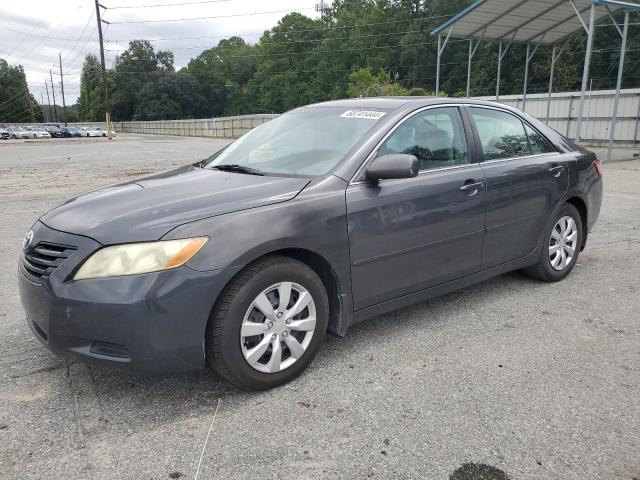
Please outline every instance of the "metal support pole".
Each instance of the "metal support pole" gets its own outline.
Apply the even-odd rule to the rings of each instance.
[[[553,86],[554,71],[556,60],[556,54],[557,48],[554,44],[552,51],[552,56],[550,72],[549,83],[548,94],[546,114],[546,124],[548,125],[549,123],[550,109]]]
[[[437,42],[437,56],[436,73],[435,94],[436,98],[438,95],[440,84],[440,68],[441,46],[441,35],[438,35]]]
[[[501,73],[502,53],[503,47],[502,42],[499,42],[499,53],[497,70],[496,87],[496,102],[500,101],[499,100],[500,78]]]
[[[588,81],[589,74],[590,60],[592,48],[594,32],[595,16],[595,4],[592,4],[590,8],[590,18],[587,33],[587,45],[583,70],[583,74],[578,112],[575,141],[579,143],[581,134],[582,119],[584,108],[584,99]]]
[[[523,95],[522,110],[525,111],[528,80],[529,61],[530,57],[530,44],[526,44],[526,52],[525,69],[524,76]]]
[[[608,149],[608,154],[607,159],[611,161],[612,155],[612,151],[616,124],[617,120],[619,101],[620,92],[623,72],[627,38],[629,18],[629,12],[625,10],[624,20],[624,24],[622,32],[622,38],[620,55],[615,95],[612,118],[611,122]]]
[[[501,65],[503,60],[512,44],[513,38],[515,37],[515,33],[510,40],[503,49],[503,43],[499,41],[500,50],[499,48],[498,68],[496,86],[496,101],[499,101],[500,82],[501,76]]]
[[[476,40],[475,47],[473,44],[473,39],[469,39],[469,56],[468,61],[467,84],[467,88],[466,95],[468,99],[470,96],[470,87],[471,69],[471,65],[473,57],[480,43],[481,39]],[[484,32],[483,35],[484,37]]]
[[[636,142],[637,140],[638,132],[638,128],[640,121],[640,96],[637,96],[638,101],[638,105],[636,115],[634,130],[634,133],[632,145],[635,147]]]
[[[524,78],[523,95],[522,110],[525,111],[528,82],[528,78],[529,68],[530,61],[536,52],[539,47],[539,44],[534,47],[533,51],[530,51],[530,44],[527,44],[526,53],[525,69]]]
[[[440,86],[440,63],[441,55],[448,41],[452,31],[453,31],[453,26],[447,34],[446,38],[445,38],[444,42],[441,42],[441,37],[442,36],[438,35],[437,59],[436,83],[435,94],[436,97],[439,96]]]
[[[473,54],[473,41],[471,38],[469,41],[469,48],[468,65],[467,80],[466,93],[466,97],[469,98],[470,96],[470,85],[471,69],[471,65]]]

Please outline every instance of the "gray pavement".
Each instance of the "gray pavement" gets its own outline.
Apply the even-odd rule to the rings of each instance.
[[[217,140],[139,136],[131,135],[110,142],[99,139],[0,144],[0,316],[0,479],[143,479],[194,478],[207,433],[212,430],[200,467],[200,479],[286,478],[408,478],[445,479],[466,462],[483,463],[505,472],[512,479],[640,479],[640,161],[605,164],[605,196],[601,216],[572,275],[559,284],[542,284],[515,272],[449,295],[372,319],[351,329],[346,338],[328,337],[316,360],[302,376],[284,387],[261,393],[243,393],[206,371],[174,376],[145,377],[68,362],[49,353],[30,333],[20,306],[16,284],[16,266],[23,234],[40,214],[76,192],[127,177],[194,161],[214,152],[224,144]]]

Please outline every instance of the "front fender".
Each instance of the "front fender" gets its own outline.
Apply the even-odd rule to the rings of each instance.
[[[235,212],[184,224],[167,233],[162,239],[182,238],[206,235],[211,238],[203,248],[187,265],[197,271],[206,271],[245,265],[274,251],[285,249],[302,249],[310,251],[322,257],[330,264],[336,275],[342,294],[351,295],[350,269],[345,194],[347,182],[332,175],[312,182],[294,199],[281,203]]]

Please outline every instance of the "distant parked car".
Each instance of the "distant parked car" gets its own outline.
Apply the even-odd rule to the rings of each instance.
[[[106,136],[106,132],[104,132],[100,131],[93,127],[90,127],[86,126],[84,127],[80,127],[80,131],[82,136],[91,137],[95,137]]]
[[[81,137],[82,135],[81,131],[77,128],[73,127],[64,127],[61,129],[64,136],[65,137]]]
[[[102,136],[105,137],[108,135],[108,131],[105,129],[101,127],[95,127],[95,130],[102,132]],[[113,130],[111,130],[111,136],[114,137],[116,136],[116,132]]]
[[[51,138],[51,134],[47,131],[42,128],[34,128],[33,131],[34,134],[36,139],[41,138]]]
[[[11,138],[18,139],[26,139],[33,138],[35,137],[33,133],[21,127],[11,127],[7,129],[7,130],[11,137]]]
[[[8,140],[11,136],[9,132],[7,130],[0,128],[0,139],[4,140]]]
[[[56,138],[62,138],[65,136],[62,130],[58,126],[52,125],[46,125],[42,127],[45,131],[49,133],[51,137]]]

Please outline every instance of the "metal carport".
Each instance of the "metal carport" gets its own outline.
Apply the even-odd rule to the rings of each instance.
[[[564,42],[574,33],[583,29],[587,34],[587,40],[576,131],[576,142],[580,139],[590,60],[596,22],[608,19],[614,24],[621,37],[621,49],[609,141],[609,160],[613,143],[623,71],[630,11],[636,11],[640,14],[640,4],[614,0],[478,0],[430,33],[438,36],[436,80],[436,95],[440,86],[440,59],[450,37],[469,39],[469,49],[467,75],[467,97],[469,97],[472,59],[481,41],[498,41],[499,47],[496,86],[496,101],[499,101],[500,75],[503,58],[513,43],[526,44],[526,54],[522,108],[525,108],[529,68],[529,64],[540,45],[552,47],[547,113],[548,122],[555,64],[565,46]],[[621,27],[613,16],[616,11],[624,11],[624,20]]]

